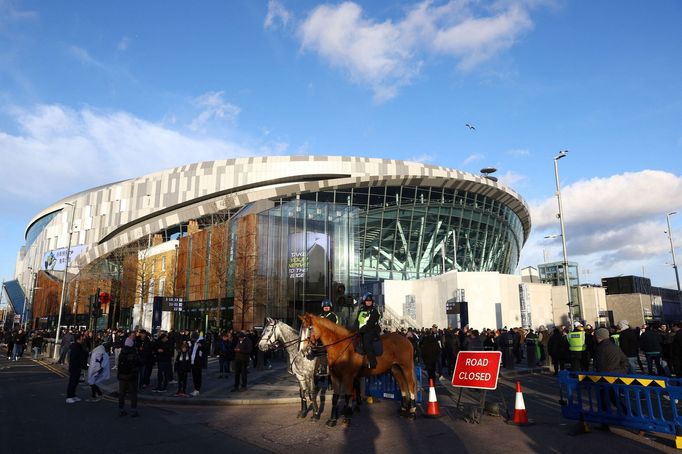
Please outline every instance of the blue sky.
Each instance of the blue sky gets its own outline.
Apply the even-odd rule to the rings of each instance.
[[[682,3],[675,1],[472,1],[380,2],[249,1],[49,2],[0,0],[0,277],[11,278],[26,224],[36,212],[62,197],[83,189],[193,161],[260,154],[333,154],[416,160],[477,173],[484,166],[497,166],[500,179],[525,197],[533,212],[533,232],[522,254],[521,267],[561,258],[561,242],[543,237],[558,231],[552,157],[564,148],[570,156],[560,161],[569,257],[590,272],[580,277],[588,281],[619,274],[647,275],[655,285],[675,287],[664,213],[680,210],[673,218],[673,236],[682,244],[682,22]]]

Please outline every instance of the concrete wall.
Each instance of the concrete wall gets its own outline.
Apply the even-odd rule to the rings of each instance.
[[[607,311],[605,288],[601,287],[580,287],[579,290],[581,310],[582,317],[585,322],[592,325],[593,327],[597,327],[608,322],[608,317],[599,317],[599,311]]]
[[[417,313],[416,325],[424,327],[436,324],[441,327],[447,327],[446,302],[456,298],[459,288],[465,291],[465,299],[468,303],[469,325],[476,329],[489,328],[514,327],[521,326],[521,313],[519,291],[522,276],[501,274],[494,272],[450,272],[443,275],[431,278],[407,281],[384,281],[384,302],[395,314],[403,314],[403,306],[407,295],[413,295],[416,301]],[[566,313],[565,301],[562,309],[555,313],[552,287],[548,284],[526,284],[528,288],[528,301],[531,314],[531,327],[536,328],[540,325],[553,325],[560,320]],[[562,298],[566,299],[565,290]]]

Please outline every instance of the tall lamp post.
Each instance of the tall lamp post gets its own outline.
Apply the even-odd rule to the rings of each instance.
[[[563,267],[564,279],[567,291],[568,320],[572,328],[573,322],[573,307],[568,268],[568,260],[566,244],[566,239],[561,194],[560,187],[560,183],[558,169],[558,161],[566,156],[567,156],[568,150],[562,150],[554,159],[554,165],[556,188],[556,194],[558,202],[560,226],[563,252]]]
[[[69,231],[67,251],[60,299],[58,313],[58,319],[55,340],[54,357],[55,359],[59,357],[59,341],[62,315],[66,292],[67,279],[72,237],[73,231],[73,224],[75,216],[76,200],[72,203],[66,202],[65,204],[72,207],[71,214],[71,218],[69,226]]]
[[[680,287],[680,282],[678,270],[677,266],[676,261],[674,246],[672,235],[672,231],[670,221],[671,216],[678,213],[675,211],[666,214],[667,221],[667,225],[668,229],[667,231],[672,257],[672,261],[673,261],[672,265],[674,269],[675,273],[678,295],[680,295],[680,299],[681,299],[680,303],[682,306],[682,295]]]

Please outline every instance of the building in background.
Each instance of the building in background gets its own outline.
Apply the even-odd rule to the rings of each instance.
[[[621,320],[628,320],[632,326],[640,326],[646,323],[656,323],[678,321],[682,319],[682,311],[680,305],[680,291],[651,286],[650,279],[638,276],[603,277],[602,284],[606,291],[606,299],[608,314],[611,323],[616,323]]]
[[[184,299],[183,310],[164,323],[195,329],[222,328],[232,325],[242,329],[261,324],[267,314],[295,324],[297,313],[319,310],[320,299],[331,297],[350,313],[363,291],[374,289],[391,322],[424,325],[448,323],[446,306],[458,289],[466,293],[466,301],[459,302],[458,323],[467,318],[475,327],[513,326],[542,318],[545,325],[562,310],[538,309],[540,304],[550,307],[552,302],[520,286],[522,277],[512,275],[531,227],[529,208],[519,195],[494,180],[452,169],[404,161],[332,156],[292,156],[232,159],[191,164],[79,192],[49,206],[33,217],[26,230],[26,243],[19,253],[16,271],[21,286],[30,267],[57,276],[68,271],[67,314],[77,324],[87,315],[86,301],[94,288],[106,288],[113,298],[105,309],[107,326],[150,326],[146,314],[151,299],[165,295]],[[52,308],[42,316],[51,321]],[[165,256],[166,270],[159,272]],[[50,308],[49,300],[41,306]]]

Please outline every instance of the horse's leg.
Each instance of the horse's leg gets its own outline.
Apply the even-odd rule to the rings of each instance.
[[[339,398],[339,394],[337,394],[335,390],[334,393],[332,397],[332,402],[331,415],[326,424],[329,427],[333,427],[337,424],[338,414],[338,408],[337,406]]]
[[[351,398],[351,394],[353,387],[353,375],[347,373],[343,378],[343,384],[345,393],[344,396],[344,407],[343,412],[344,418],[343,423],[347,425],[350,424],[352,416]]]
[[[402,416],[407,416],[409,409],[410,400],[409,395],[409,390],[406,378],[401,367],[397,365],[393,365],[391,368],[391,372],[393,376],[397,382],[399,386],[402,398],[401,402],[401,406],[398,413]]]
[[[408,416],[411,420],[416,418],[416,399],[417,395],[414,363],[411,357],[406,359],[401,363],[401,368],[403,371],[405,377],[410,400],[409,403],[409,412]]]
[[[304,388],[304,384],[300,382],[299,383],[299,391],[301,403],[301,409],[298,414],[296,418],[305,418],[308,408],[308,404],[306,398],[306,392]]]
[[[353,409],[354,412],[360,412],[361,408],[362,399],[361,390],[361,382],[359,381],[364,378],[358,377],[353,378],[353,398],[354,402]]]
[[[333,427],[337,424],[338,414],[338,407],[337,407],[340,394],[339,385],[339,381],[333,378],[332,382],[334,390],[333,392],[331,414],[330,419],[325,423],[329,427]]]
[[[317,401],[315,381],[315,377],[313,373],[313,375],[308,377],[306,381],[307,383],[307,390],[309,399],[312,403],[313,413],[310,420],[316,421],[320,419],[320,413]]]

